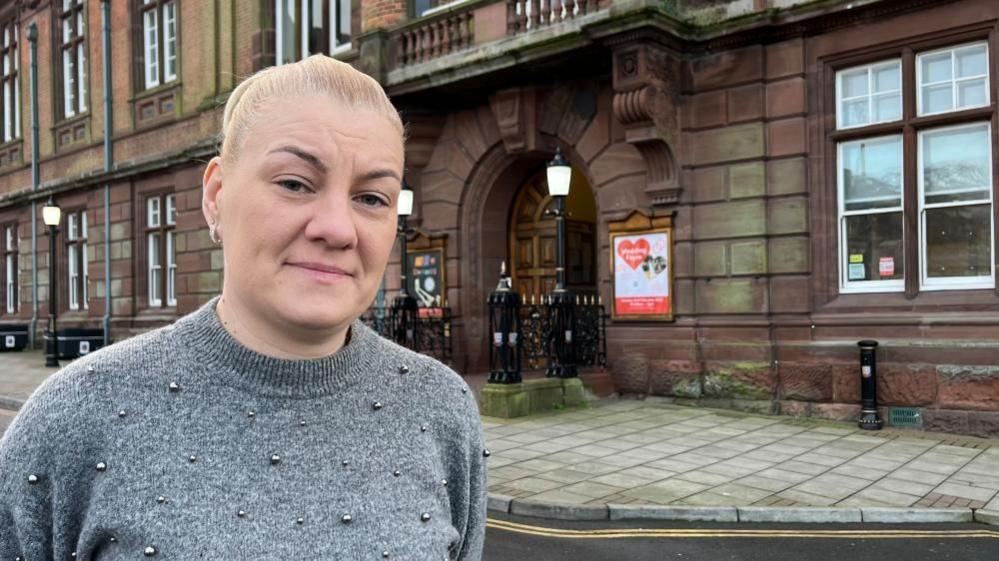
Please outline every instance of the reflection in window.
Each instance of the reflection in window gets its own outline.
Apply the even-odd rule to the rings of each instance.
[[[351,39],[351,9],[350,0],[274,0],[276,28],[276,57],[277,65],[296,61],[316,53],[331,55],[349,48]]]
[[[838,148],[839,219],[842,283],[843,288],[859,288],[869,290],[901,290],[904,270],[902,180],[902,136],[891,136],[841,143]]]
[[[992,256],[992,195],[991,132],[988,122],[969,125],[930,130],[919,133],[919,172],[921,227],[924,259],[923,270],[924,285],[929,288],[962,288],[989,287],[993,285]]]

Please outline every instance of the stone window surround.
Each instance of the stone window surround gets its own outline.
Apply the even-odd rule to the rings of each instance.
[[[813,216],[813,267],[816,277],[815,288],[816,312],[849,312],[877,307],[882,308],[903,307],[916,311],[937,311],[941,305],[950,310],[999,310],[999,287],[938,292],[920,289],[920,266],[916,162],[918,134],[920,130],[980,122],[992,122],[993,155],[998,154],[995,123],[996,115],[993,105],[920,117],[916,117],[916,85],[915,67],[917,54],[975,42],[985,42],[988,46],[991,69],[997,53],[994,26],[990,24],[977,24],[918,40],[901,40],[875,47],[818,56],[818,68],[809,84],[820,115],[818,145],[812,152],[823,165],[811,175],[821,187],[815,190],[813,209],[819,210],[819,216]],[[837,211],[837,143],[892,134],[903,135],[903,179],[905,281],[903,292],[897,294],[883,293],[840,293],[839,246]],[[902,120],[841,130],[836,130],[836,71],[898,57],[902,62],[903,114]],[[993,195],[999,182],[993,165]],[[992,205],[993,218],[995,223],[996,204]],[[990,87],[995,88],[994,74]]]

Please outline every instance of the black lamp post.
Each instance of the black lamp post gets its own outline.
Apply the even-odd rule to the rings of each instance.
[[[418,304],[414,297],[408,293],[408,261],[407,238],[408,230],[407,221],[413,210],[413,193],[404,179],[402,189],[399,196],[397,209],[398,215],[398,224],[397,235],[400,248],[400,291],[393,302],[391,313],[392,317],[394,339],[399,344],[414,349],[416,344],[416,326],[418,314]]]
[[[566,241],[565,224],[565,200],[569,193],[571,180],[571,167],[562,155],[561,150],[557,149],[555,156],[548,165],[547,174],[549,193],[554,199],[556,205],[551,212],[556,218],[556,286],[548,302],[551,323],[550,360],[546,376],[551,377],[568,378],[577,377],[575,350],[575,296],[565,285],[565,245]]]
[[[56,332],[57,306],[56,238],[61,217],[61,208],[54,203],[51,195],[42,210],[44,224],[49,228],[49,325],[50,345],[46,358],[45,367],[59,367],[58,356],[58,344]]]

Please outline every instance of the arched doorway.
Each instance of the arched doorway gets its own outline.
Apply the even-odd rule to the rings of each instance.
[[[547,211],[555,202],[548,193],[546,171],[542,169],[528,178],[521,186],[511,209],[509,228],[509,252],[513,285],[528,302],[551,293],[555,286],[556,270],[556,221]],[[581,172],[574,170],[566,207],[568,214],[566,221],[566,286],[579,294],[595,294],[597,290],[596,239],[597,207],[591,188]]]

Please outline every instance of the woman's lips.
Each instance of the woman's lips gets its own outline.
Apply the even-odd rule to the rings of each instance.
[[[351,277],[353,275],[338,267],[319,263],[305,262],[288,263],[288,265],[310,277],[321,282],[333,282]]]

